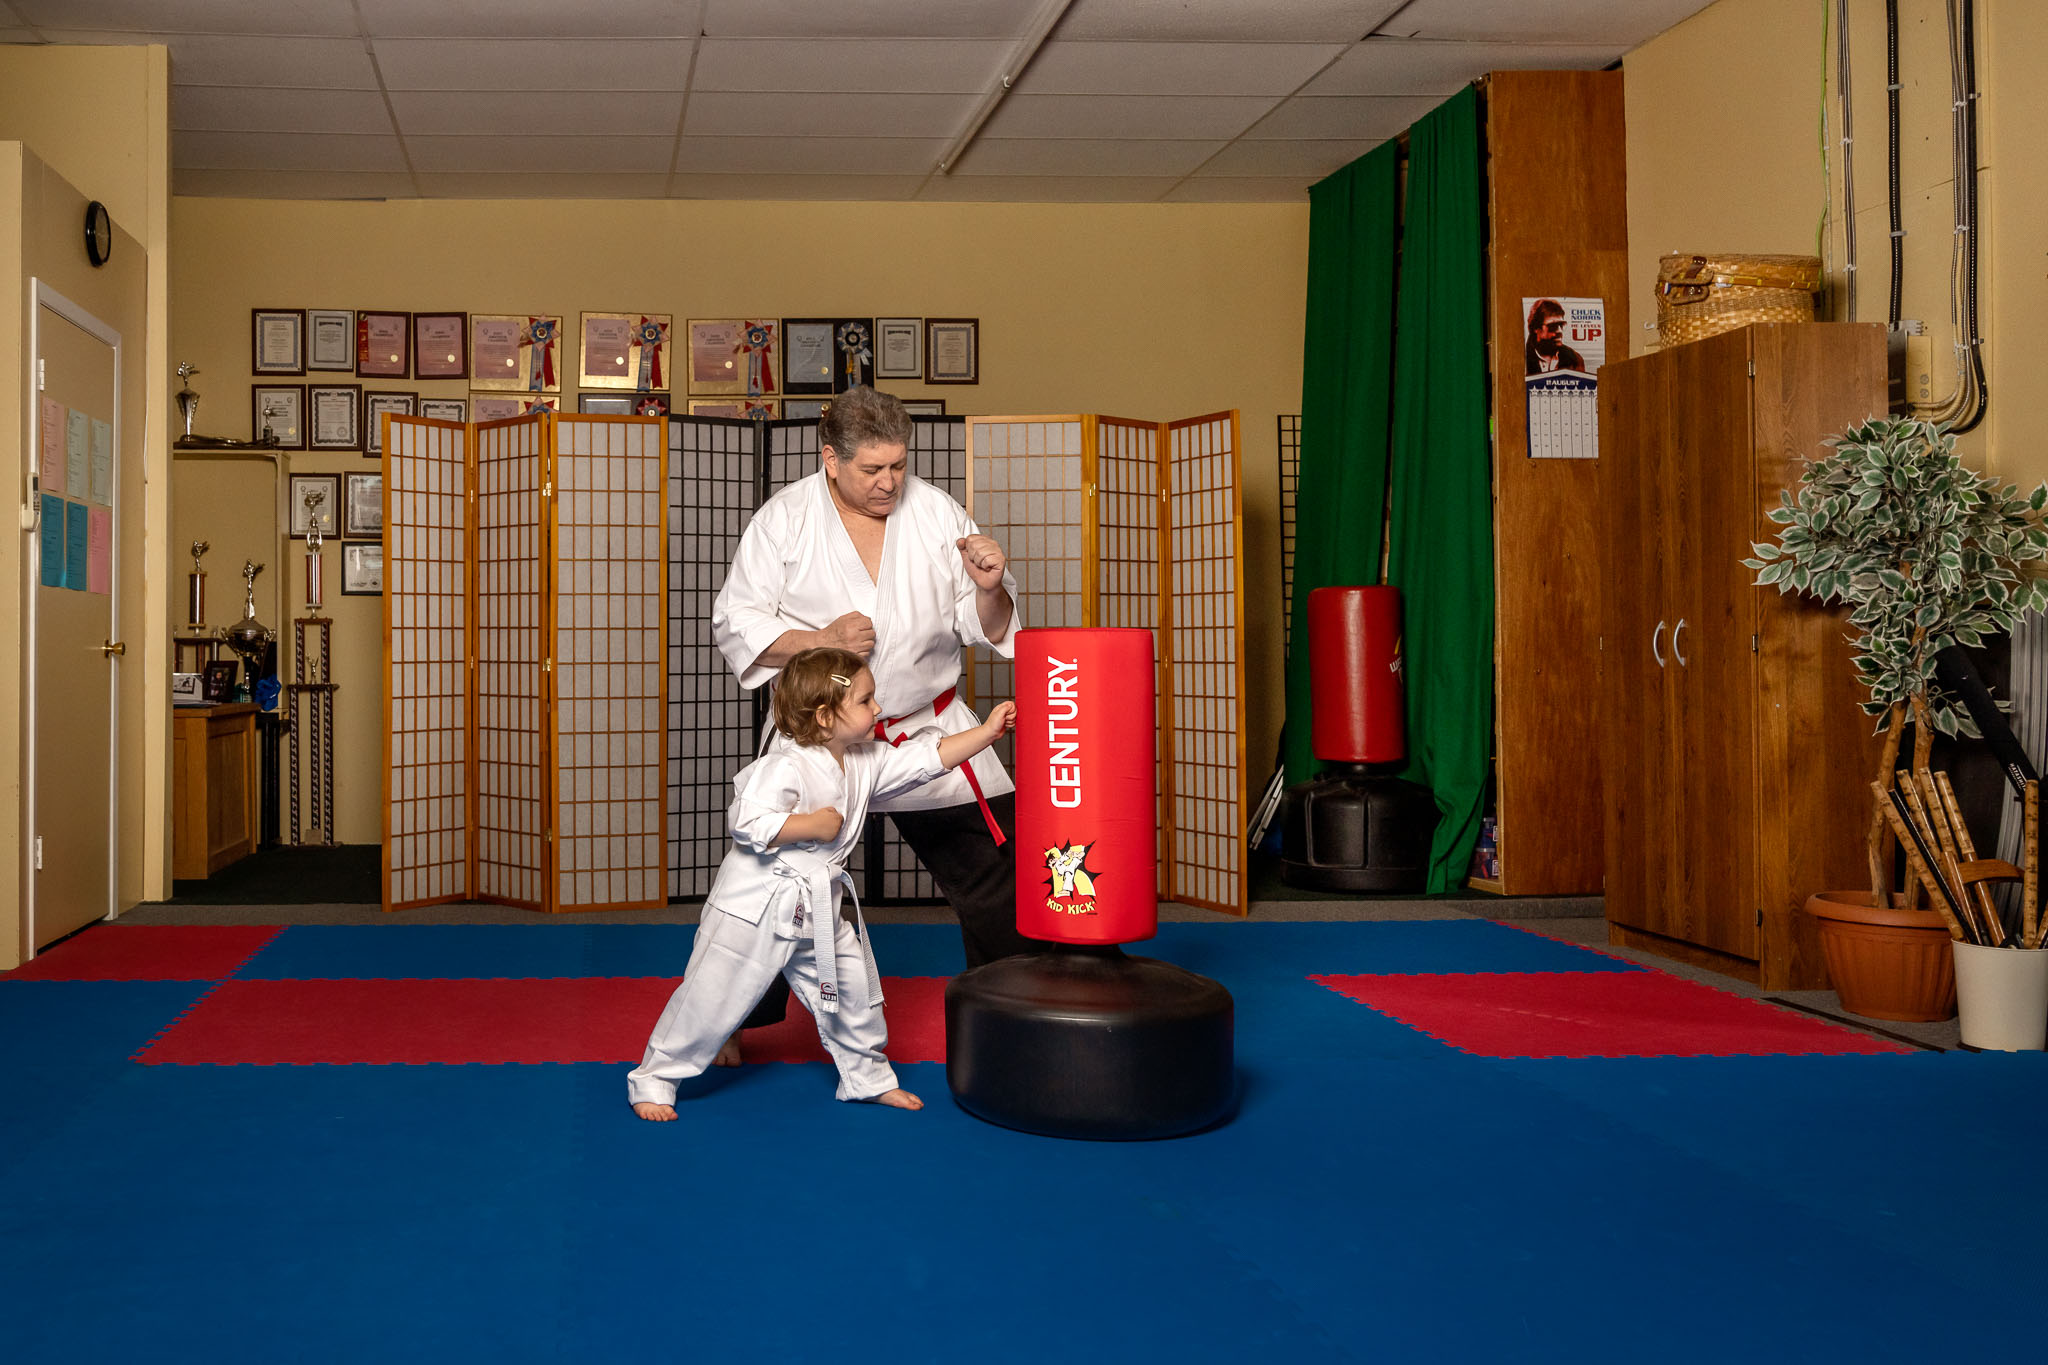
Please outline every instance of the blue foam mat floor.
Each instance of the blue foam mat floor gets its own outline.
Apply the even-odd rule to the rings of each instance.
[[[1242,1108],[1230,1124],[1175,1142],[1091,1145],[985,1126],[951,1106],[940,1064],[899,1068],[929,1107],[919,1115],[833,1103],[829,1067],[770,1064],[690,1084],[674,1125],[632,1119],[618,1066],[148,1067],[127,1059],[207,989],[205,983],[0,982],[0,1260],[10,1360],[587,1360],[633,1351],[709,1362],[837,1351],[931,1361],[1625,1361],[2029,1359],[2040,1353],[2040,1143],[2048,1113],[2048,1060],[2037,1054],[1492,1061],[1459,1054],[1306,979],[1330,972],[1606,970],[1612,960],[1494,924],[1436,921],[1166,927],[1143,951],[1215,976],[1236,995]],[[689,942],[687,927],[293,928],[244,968],[243,975],[658,975]],[[876,952],[890,975],[930,975],[958,964],[950,927],[880,926]]]

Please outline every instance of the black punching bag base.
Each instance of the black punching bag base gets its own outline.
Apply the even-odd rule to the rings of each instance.
[[[1158,1139],[1191,1133],[1227,1118],[1235,1103],[1233,998],[1221,984],[1169,963],[1125,955],[1120,948],[1049,945],[1048,951],[1005,958],[965,972],[951,980],[945,994],[948,1084],[959,1107],[992,1124],[1041,1135],[1094,1140]]]

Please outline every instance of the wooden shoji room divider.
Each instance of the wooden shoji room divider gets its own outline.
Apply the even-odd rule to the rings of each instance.
[[[548,911],[642,908],[666,903],[667,869],[664,833],[667,452],[660,419],[540,414],[504,422],[467,425],[404,417],[385,418],[386,700],[384,903],[388,910],[462,899],[497,901]]]
[[[1091,415],[973,417],[966,420],[971,512],[982,528],[1005,546],[1017,575],[1025,622],[1032,626],[1128,626],[1154,629],[1158,656],[1161,894],[1177,901],[1242,915],[1248,912],[1240,484],[1238,413],[1230,411],[1165,423]],[[977,657],[972,677],[976,699],[1001,699],[1014,692],[1008,661]]]

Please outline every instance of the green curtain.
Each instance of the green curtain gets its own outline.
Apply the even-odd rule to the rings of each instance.
[[[1416,123],[1410,131],[1394,372],[1389,582],[1402,589],[1408,766],[1403,775],[1432,789],[1441,815],[1432,850],[1429,891],[1446,893],[1462,885],[1477,837],[1490,758],[1493,694],[1493,561],[1483,247],[1484,207],[1478,93],[1470,87]]]
[[[1283,759],[1289,784],[1309,780],[1319,769],[1310,745],[1310,682],[1306,620],[1307,595],[1314,587],[1378,583],[1386,495],[1398,216],[1398,147],[1390,140],[1312,187],[1299,477],[1297,487],[1291,642],[1286,668],[1287,700]]]

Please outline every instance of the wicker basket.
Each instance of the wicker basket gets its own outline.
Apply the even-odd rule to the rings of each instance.
[[[1669,347],[1756,323],[1811,322],[1815,317],[1814,296],[1821,286],[1821,262],[1818,257],[1793,255],[1701,255],[1675,254],[1660,258],[1657,309],[1660,344]]]

